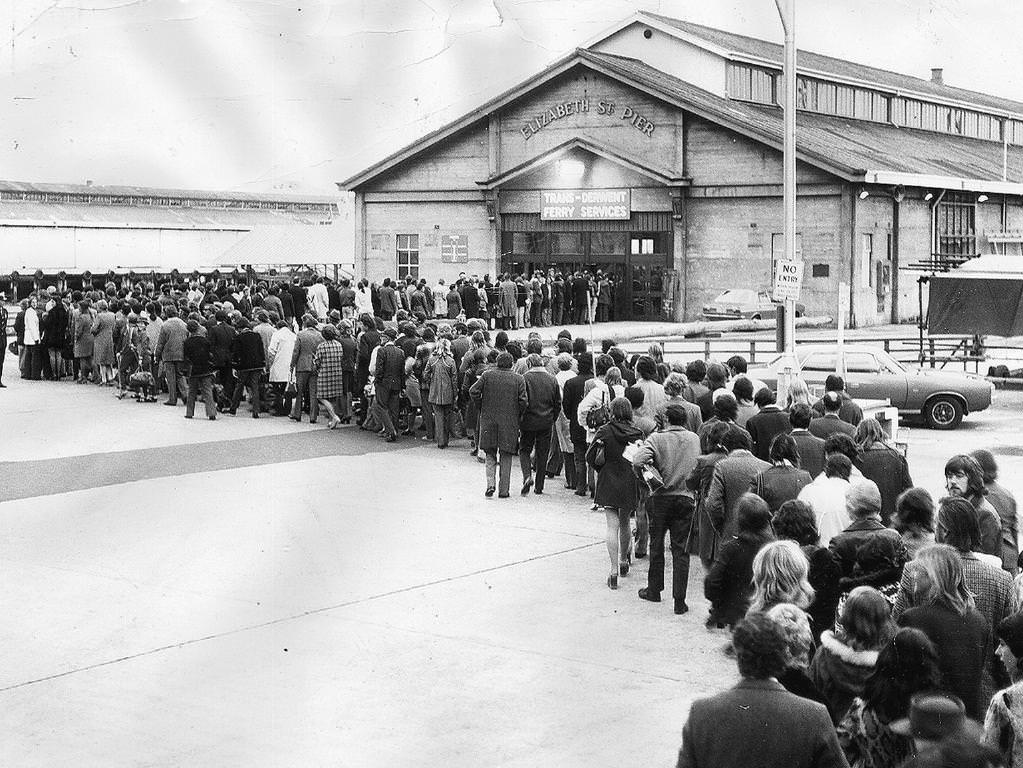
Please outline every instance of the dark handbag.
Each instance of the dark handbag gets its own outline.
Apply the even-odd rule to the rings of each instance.
[[[289,378],[285,388],[285,395],[295,396],[297,393],[297,387],[296,380],[293,373]]]
[[[12,341],[7,347],[7,350],[13,355],[18,355],[18,345],[16,341]]]
[[[606,393],[602,392],[601,399],[601,405],[596,408],[590,410],[587,414],[585,419],[587,428],[595,431],[610,421],[610,413],[609,408],[606,402]]]
[[[603,439],[595,439],[587,451],[586,458],[590,466],[597,470],[603,468],[606,463],[606,447]]]

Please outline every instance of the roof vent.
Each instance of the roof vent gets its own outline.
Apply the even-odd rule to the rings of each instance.
[[[931,83],[938,85],[943,85],[943,68],[931,68]]]

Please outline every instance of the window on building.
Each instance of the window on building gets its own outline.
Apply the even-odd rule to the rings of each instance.
[[[729,62],[727,69],[727,85],[729,96],[735,99],[767,104],[777,104],[777,97],[776,78],[773,72],[757,67]]]
[[[976,235],[975,228],[976,206],[973,195],[949,192],[943,198],[936,211],[937,253],[940,260],[948,260],[961,261],[976,255]]]
[[[397,275],[399,281],[409,276],[419,279],[419,234],[398,234],[396,239]]]

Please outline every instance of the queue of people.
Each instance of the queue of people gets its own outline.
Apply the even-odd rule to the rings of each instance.
[[[470,456],[485,464],[485,498],[509,499],[516,456],[524,495],[544,495],[555,478],[605,516],[607,587],[616,591],[637,559],[650,557],[639,599],[659,604],[665,585],[665,539],[672,559],[671,599],[675,615],[686,615],[691,555],[704,565],[709,631],[728,633],[724,650],[735,657],[742,680],[735,688],[693,705],[678,758],[678,766],[740,766],[754,749],[760,764],[782,766],[1023,765],[1023,613],[1023,576],[1018,576],[1016,504],[999,483],[997,462],[988,450],[949,458],[943,497],[913,485],[906,459],[874,419],[864,417],[837,375],[828,378],[823,397],[815,400],[797,379],[784,404],[748,374],[745,359],[668,365],[658,345],[632,360],[609,338],[598,351],[563,329],[551,348],[534,331],[523,344],[466,311],[448,292],[447,317],[432,319],[438,304],[424,303],[422,285],[409,281],[411,311],[390,302],[387,280],[377,303],[362,280],[337,307],[322,279],[308,286],[277,284],[223,293],[182,286],[62,295],[52,290],[30,297],[16,323],[22,375],[108,385],[150,401],[165,390],[167,407],[183,402],[187,419],[201,400],[208,419],[237,412],[247,397],[253,419],[268,413],[316,423],[323,412],[328,429],[354,424],[392,443],[407,435],[448,447],[452,438],[467,438]]]

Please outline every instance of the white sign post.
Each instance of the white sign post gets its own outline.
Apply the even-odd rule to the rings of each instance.
[[[798,301],[801,289],[804,267],[804,262],[800,260],[789,260],[779,259],[776,264],[773,295],[775,301]]]

